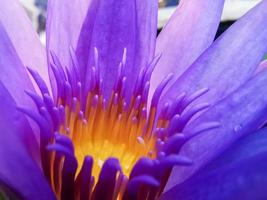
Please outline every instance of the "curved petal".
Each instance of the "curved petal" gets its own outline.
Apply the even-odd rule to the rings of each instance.
[[[265,128],[242,139],[233,144],[231,148],[230,148],[219,157],[188,180],[183,183],[172,188],[164,194],[161,199],[166,199],[171,200],[173,196],[179,199],[187,200],[188,199],[211,200],[215,199],[219,200],[252,199],[266,199],[267,197],[265,186],[267,183],[267,170],[266,172],[267,165],[266,161],[267,157],[267,129]]]
[[[50,85],[48,74],[46,59],[45,50],[41,43],[37,34],[33,28],[31,22],[27,16],[26,12],[20,4],[18,0],[11,0],[7,1],[5,0],[1,0],[0,3],[1,4],[0,9],[0,17],[1,29],[4,29],[10,40],[10,42],[14,48],[14,50],[18,56],[24,66],[27,66],[38,71],[46,81],[46,85]],[[14,74],[9,74],[10,78]]]
[[[82,25],[86,15],[89,4],[93,1],[89,0],[78,0],[74,1],[70,0],[48,0],[47,7],[46,35],[46,43],[47,63],[53,62],[51,53],[54,53],[58,58],[62,65],[70,67],[72,62],[70,54],[70,47],[75,48],[77,47],[78,40]],[[53,96],[56,100],[57,94],[57,90],[55,77],[49,64],[49,73],[50,77]]]
[[[2,84],[0,84],[0,111],[1,109],[0,118],[0,155],[1,159],[0,166],[0,183],[3,183],[22,197],[21,199],[41,199],[46,200],[55,199],[53,194],[40,169],[33,157],[34,155],[39,153],[36,141],[25,117],[16,109],[14,101]]]
[[[210,171],[231,163],[238,162],[239,162],[250,157],[252,157],[262,153],[267,153],[267,128],[263,127],[255,132],[253,132],[248,135],[243,137],[236,141],[225,151],[217,158],[205,167],[204,166],[204,171]]]
[[[126,60],[125,76],[127,76],[128,91],[131,90],[141,67],[145,67],[152,59],[154,55],[154,50],[157,26],[157,0],[147,1],[140,0],[130,1],[126,0],[120,1],[99,1],[95,0],[87,1],[83,0],[75,1],[64,1],[64,5],[61,1],[54,1],[50,0],[48,5],[47,36],[47,51],[54,51],[64,65],[71,65],[71,60],[69,50],[70,45],[76,50],[76,55],[78,59],[80,67],[82,80],[86,81],[86,76],[90,77],[88,66],[91,67],[95,65],[94,54],[94,48],[98,48],[100,70],[104,81],[103,83],[105,96],[109,95],[114,84],[117,76],[118,67],[123,58],[124,47],[127,49]]]
[[[173,82],[196,60],[203,51],[211,45],[214,40],[215,36],[221,17],[224,1],[225,0],[181,0],[175,12],[160,34],[157,39],[156,54],[162,54],[161,58],[156,66],[151,78],[151,91],[153,94],[153,89],[157,87],[164,77],[170,73],[174,73]]]
[[[5,28],[1,22],[0,23],[0,72],[0,80],[5,86],[14,99],[19,106],[33,107],[33,103],[30,101],[25,92],[25,90],[34,90],[31,82],[25,68],[18,55],[9,36],[6,32]]]
[[[127,78],[127,93],[130,94],[133,88],[139,72],[142,67],[146,67],[153,58],[155,45],[157,26],[157,9],[158,1],[154,0],[149,1],[137,0],[132,1],[126,0],[117,1],[117,0],[106,1],[102,0],[94,4],[95,8],[88,11],[88,16],[85,22],[79,42],[80,45],[77,51],[82,59],[81,65],[82,69],[82,76],[86,70],[86,67],[95,65],[94,58],[94,47],[98,48],[99,56],[99,63],[101,74],[104,79],[103,84],[105,97],[109,95],[116,80],[118,71],[118,66],[123,59],[124,49],[126,49],[126,60],[124,74]],[[95,16],[95,20],[92,23],[92,16]],[[87,69],[87,76],[89,72]]]
[[[267,50],[267,28],[266,24],[267,18],[267,1],[263,0],[242,18],[233,25],[206,50],[194,63],[173,85],[169,91],[167,91],[166,99],[170,100],[174,100],[177,96],[183,92],[185,92],[189,95],[202,88],[209,88],[209,92],[198,99],[201,101],[206,101],[211,104],[226,96],[237,88],[252,76],[256,68],[261,61]]]
[[[39,149],[38,144],[33,132],[32,132],[31,128],[28,123],[27,119],[16,109],[16,105],[13,99],[10,95],[5,86],[0,82],[0,107],[1,113],[0,115],[6,119],[6,121],[12,121],[14,122],[12,128],[16,128],[21,131],[20,132],[16,137],[20,138],[20,140],[24,143],[26,148],[28,152],[37,163],[40,161]],[[5,122],[5,120],[1,120],[0,122]]]
[[[218,121],[221,125],[220,127],[215,129],[206,131],[193,138],[182,148],[181,153],[194,161],[194,165],[185,169],[174,169],[173,175],[177,177],[176,182],[169,182],[168,188],[183,181],[194,173],[201,167],[205,165],[217,156],[227,148],[234,142],[243,136],[256,130],[266,122],[267,118],[267,90],[266,86],[267,80],[267,70],[265,70],[247,82],[234,92],[221,101],[216,104],[209,109],[188,125],[184,130],[185,134],[191,135],[197,132],[203,123],[211,121]]]
[[[87,10],[91,0],[75,0],[77,1],[69,0],[48,0],[47,12],[46,37],[47,54],[50,61],[50,51],[53,51],[58,57],[64,66],[69,66],[71,62],[70,57],[70,51],[69,53],[70,46],[76,48],[78,40],[82,25],[86,15]]]

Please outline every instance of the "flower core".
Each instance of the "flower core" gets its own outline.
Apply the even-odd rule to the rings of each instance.
[[[64,133],[70,137],[73,142],[75,153],[78,163],[78,172],[81,168],[85,156],[89,155],[94,158],[94,162],[92,175],[97,178],[100,173],[102,166],[107,158],[112,157],[116,157],[120,162],[124,174],[129,177],[132,168],[139,158],[143,157],[156,158],[156,152],[155,146],[156,142],[156,137],[151,134],[151,128],[145,128],[153,123],[153,115],[155,118],[155,114],[150,114],[151,118],[147,118],[146,109],[141,104],[141,100],[140,96],[135,99],[135,105],[131,105],[127,108],[125,103],[118,93],[113,93],[110,102],[105,102],[102,96],[90,92],[88,95],[84,112],[80,111],[80,104],[77,99],[73,99],[73,108],[65,107],[67,127],[66,129],[65,124],[61,125],[59,133]]]
[[[161,194],[167,181],[173,166],[178,165],[186,166],[192,164],[189,159],[179,155],[179,151],[185,142],[201,132],[218,126],[218,123],[207,123],[187,135],[182,131],[190,119],[197,113],[207,108],[208,104],[199,104],[190,107],[191,103],[208,91],[204,88],[189,96],[183,93],[173,102],[167,102],[163,105],[158,103],[163,90],[171,79],[171,74],[165,78],[154,92],[151,102],[148,104],[148,95],[151,75],[159,57],[155,57],[151,63],[141,69],[132,90],[128,91],[126,84],[127,78],[125,74],[126,62],[126,49],[124,49],[122,59],[118,66],[117,76],[110,96],[106,98],[103,92],[103,80],[101,76],[101,68],[99,64],[98,51],[95,47],[93,66],[88,66],[88,73],[85,80],[81,80],[81,73],[79,69],[79,63],[74,51],[70,49],[73,65],[64,69],[56,55],[50,53],[53,61],[50,65],[53,72],[57,87],[57,93],[54,99],[50,96],[47,86],[39,74],[29,68],[30,73],[40,89],[41,96],[29,92],[27,93],[34,101],[38,109],[38,113],[21,108],[21,110],[37,122],[40,128],[40,149],[43,171],[56,195],[57,199],[90,199],[94,200],[103,199],[155,199]]]

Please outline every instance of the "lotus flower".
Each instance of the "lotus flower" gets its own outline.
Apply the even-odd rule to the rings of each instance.
[[[267,119],[267,79],[266,62],[261,62],[267,50],[267,1],[263,0],[230,28],[213,43],[224,3],[224,0],[183,0],[157,39],[157,0],[120,0],[101,1],[95,0],[49,0],[48,5],[46,50],[44,49],[19,3],[15,0],[1,0],[0,15],[0,81],[0,103],[1,107],[0,120],[0,189],[1,196],[5,198],[34,200],[67,199],[85,200],[128,199],[262,199],[266,198],[265,186],[267,181],[266,166],[266,130],[262,129],[259,133],[251,134],[263,126]]]

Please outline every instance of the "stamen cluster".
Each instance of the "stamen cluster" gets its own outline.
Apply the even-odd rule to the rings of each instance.
[[[207,123],[189,135],[183,134],[183,129],[193,116],[207,108],[208,104],[199,104],[189,107],[193,102],[209,90],[202,89],[188,97],[184,92],[173,102],[167,102],[163,105],[158,103],[165,87],[171,79],[172,75],[168,75],[161,83],[155,91],[150,106],[148,100],[151,74],[159,58],[157,57],[147,66],[141,69],[130,97],[126,86],[127,78],[124,73],[126,65],[126,48],[124,51],[122,59],[118,67],[117,78],[110,96],[106,98],[103,94],[103,80],[101,76],[101,66],[99,65],[98,51],[95,47],[94,66],[88,66],[88,79],[82,81],[80,72],[78,59],[71,48],[70,53],[73,65],[63,68],[57,56],[51,53],[54,62],[50,64],[57,87],[57,93],[56,98],[52,98],[45,83],[38,73],[29,69],[31,75],[37,84],[41,92],[41,96],[28,92],[38,108],[38,113],[24,109],[20,109],[37,122],[40,128],[40,150],[43,170],[56,195],[57,199],[128,199],[156,199],[163,190],[172,169],[176,165],[191,165],[191,160],[178,154],[183,144],[202,131],[216,127],[218,123]]]

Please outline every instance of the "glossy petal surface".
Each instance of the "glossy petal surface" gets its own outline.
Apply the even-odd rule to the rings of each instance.
[[[74,1],[70,0],[48,0],[47,26],[46,33],[47,41],[46,39],[47,50],[48,56],[51,50],[57,55],[63,66],[69,66],[71,62],[70,57],[70,47],[76,48],[78,41],[83,22],[85,18],[88,8],[88,6],[91,2],[91,0],[78,0]]]
[[[81,47],[80,45],[79,53],[88,63],[82,63],[83,68],[96,65],[94,58],[94,47],[98,48],[99,58],[100,73],[103,79],[103,90],[105,96],[109,95],[111,91],[118,74],[118,67],[123,58],[124,48],[126,49],[124,74],[127,79],[127,92],[132,92],[135,81],[141,68],[146,67],[152,59],[154,55],[157,25],[157,1],[155,0],[148,1],[138,0],[130,1],[126,0],[116,1],[118,0],[106,1],[101,0],[94,4],[95,9],[89,10],[88,14],[80,40]],[[92,24],[92,16],[96,16],[94,21]],[[82,69],[82,72],[87,70]],[[89,72],[87,71],[87,77]]]
[[[0,111],[1,109],[0,118],[0,155],[1,159],[0,166],[0,182],[3,182],[20,196],[24,199],[38,199],[49,200],[55,199],[50,188],[43,175],[41,170],[33,158],[37,155],[30,155],[38,153],[38,149],[36,141],[26,119],[16,108],[15,103],[2,84],[0,84]]]
[[[266,24],[267,18],[267,1],[264,0],[239,20],[214,42],[212,46],[203,53],[197,60],[174,84],[169,91],[167,91],[166,99],[170,100],[174,100],[177,96],[183,92],[185,92],[189,95],[202,88],[209,88],[209,92],[198,100],[207,102],[212,104],[222,98],[226,96],[237,88],[250,78],[261,61],[262,61],[263,57],[267,50],[267,28]]]
[[[28,98],[24,90],[34,90],[31,82],[24,66],[17,53],[13,43],[12,42],[5,28],[1,22],[0,23],[0,53],[1,57],[0,62],[0,80],[5,86],[16,102],[19,106],[34,107],[31,105],[33,105],[31,101],[29,101],[29,96]]]
[[[4,29],[10,41],[10,43],[14,48],[14,52],[19,56],[17,56],[21,61],[22,64],[38,71],[43,77],[46,81],[46,84],[50,85],[47,68],[46,59],[45,49],[41,43],[38,35],[35,31],[32,24],[27,15],[27,14],[18,0],[11,0],[7,1],[5,0],[1,0],[0,3],[1,4],[0,11],[0,17],[1,29]],[[13,74],[9,74],[9,76],[14,76]],[[11,15],[13,17],[7,17]],[[14,68],[17,66],[11,66]],[[1,37],[1,41],[3,40]]]
[[[266,169],[267,165],[265,161],[267,158],[267,129],[265,128],[242,139],[234,143],[231,147],[215,160],[206,167],[202,169],[190,179],[183,183],[174,187],[164,194],[161,199],[165,199],[169,200],[176,199],[180,199],[189,200],[187,199],[211,200],[216,199],[221,200],[230,199],[228,200],[243,199],[248,200],[253,199],[258,200],[267,198],[266,189],[262,186],[267,184],[267,176]]]
[[[186,155],[194,161],[194,165],[185,169],[174,169],[173,175],[177,180],[170,179],[167,189],[176,184],[181,182],[193,174],[201,167],[205,165],[221,153],[237,140],[243,136],[256,130],[267,120],[267,93],[265,85],[267,78],[267,70],[257,75],[237,90],[220,102],[213,106],[185,128],[184,132],[189,135],[197,130],[204,123],[210,121],[218,121],[221,125],[219,128],[204,132],[192,139],[182,148],[181,153],[182,154]]]
[[[72,64],[72,61],[70,52],[70,48],[76,49],[83,22],[85,18],[91,0],[78,0],[74,1],[70,0],[48,0],[47,10],[46,33],[46,45],[47,59],[50,64],[53,60],[51,54],[51,52],[55,54],[62,65],[62,66],[70,68]],[[56,83],[51,69],[49,66],[49,73],[51,81],[51,85],[53,93],[54,99],[58,95],[56,92]]]
[[[157,39],[156,54],[162,54],[162,56],[156,67],[152,77],[151,85],[154,90],[164,77],[170,73],[174,73],[173,82],[195,61],[204,50],[210,46],[213,41],[219,24],[224,3],[224,0],[181,0],[177,9],[160,34]]]

